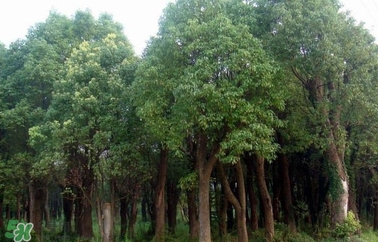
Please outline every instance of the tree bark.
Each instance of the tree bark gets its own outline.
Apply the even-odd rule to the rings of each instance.
[[[196,191],[197,190],[193,189],[189,191],[188,190],[187,195],[188,210],[189,224],[189,230],[190,238],[193,240],[198,239],[199,235],[199,227],[198,214],[198,210],[196,202]]]
[[[29,205],[30,213],[30,221],[33,225],[33,229],[39,239],[41,237],[42,229],[43,217],[43,213],[45,205],[46,188],[44,182],[33,181],[29,184],[30,206]]]
[[[292,198],[291,184],[290,179],[289,168],[289,164],[287,156],[281,152],[278,153],[278,158],[280,175],[282,183],[282,205],[284,213],[284,222],[288,225],[289,231],[290,233],[295,234],[297,232],[295,220],[295,215]],[[284,142],[283,138],[279,133],[278,136],[278,140],[281,147],[284,147]]]
[[[247,178],[246,176],[247,184],[247,189],[250,211],[250,215],[249,226],[252,231],[257,231],[258,229],[258,211],[257,213],[258,202],[256,194],[254,190],[254,185],[253,187],[254,182],[253,169],[253,160],[251,156],[247,155],[245,156],[245,160],[247,171]]]
[[[72,217],[74,202],[73,203],[73,198],[66,195],[64,195],[63,198],[63,210],[64,216],[63,231],[64,233],[68,233],[68,234],[72,232]]]
[[[111,204],[109,203],[105,203],[102,205],[103,223],[103,242],[112,242],[113,240],[113,219],[111,211]]]
[[[197,138],[196,150],[195,155],[196,163],[198,164],[199,174],[199,237],[199,242],[211,242],[211,236],[210,203],[210,196],[209,192],[211,173],[217,160],[216,156],[219,152],[220,148],[220,144],[215,144],[209,156],[208,161],[206,161],[207,153],[207,136],[203,134],[199,134]]]
[[[168,181],[167,192],[167,211],[168,227],[171,234],[175,234],[176,225],[177,223],[176,219],[177,215],[177,207],[179,200],[179,191],[177,187],[177,183],[175,182],[170,181],[169,183]]]
[[[168,157],[168,150],[166,147],[162,147],[161,149],[159,166],[155,191],[155,195],[154,206],[156,219],[155,224],[155,241],[164,241],[165,229],[165,186],[167,177]]]
[[[248,236],[246,224],[246,200],[245,193],[244,178],[242,166],[240,160],[235,164],[237,183],[237,189],[239,198],[236,197],[232,191],[230,186],[225,172],[222,163],[220,162],[217,163],[217,168],[222,185],[227,199],[234,207],[236,211],[237,220],[237,226],[238,242],[248,242]]]
[[[264,167],[265,159],[262,157],[257,155],[255,161],[256,173],[257,177],[257,181],[260,193],[262,204],[263,209],[265,226],[266,236],[266,240],[269,242],[273,241],[274,235],[274,222],[272,204],[271,198],[266,184],[265,177],[265,171]]]
[[[124,241],[126,235],[127,229],[127,214],[128,204],[127,199],[125,195],[121,196],[120,197],[120,221],[121,225],[120,234],[121,241]]]

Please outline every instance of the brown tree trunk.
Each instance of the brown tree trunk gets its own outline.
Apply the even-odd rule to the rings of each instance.
[[[263,209],[265,226],[266,236],[266,240],[269,242],[273,241],[274,235],[274,222],[272,204],[271,198],[266,184],[265,177],[265,171],[264,167],[265,159],[262,157],[257,155],[255,161],[255,162],[257,181],[260,193],[262,204]]]
[[[63,210],[64,218],[63,229],[64,233],[68,233],[68,234],[72,232],[72,217],[74,202],[73,203],[73,198],[66,195],[64,195],[63,198]]]
[[[46,188],[43,182],[33,181],[29,184],[30,206],[29,205],[30,213],[30,222],[33,223],[33,229],[39,239],[41,237],[42,229],[43,217],[43,213],[45,205]]]
[[[189,224],[189,230],[190,238],[193,240],[198,239],[199,235],[199,227],[198,214],[198,210],[196,202],[196,191],[197,190],[193,189],[189,191],[188,190],[187,195],[188,210]]]
[[[128,214],[129,221],[128,230],[128,236],[130,239],[134,239],[135,235],[135,226],[137,219],[137,204],[140,196],[140,192],[141,190],[138,184],[134,188],[131,201],[131,206],[130,210]]]
[[[45,223],[45,227],[48,228],[50,227],[50,217],[49,204],[49,200],[48,191],[46,191],[45,201],[44,208],[44,215]]]
[[[280,152],[278,154],[278,158],[280,175],[282,183],[282,205],[284,213],[284,222],[288,225],[289,231],[290,233],[295,234],[297,232],[295,220],[295,215],[292,198],[291,183],[290,181],[289,166],[287,155]],[[285,144],[283,138],[279,133],[278,136],[278,141],[282,148]]]
[[[237,220],[237,226],[238,242],[248,242],[248,236],[246,224],[246,200],[245,193],[244,178],[242,166],[240,160],[235,164],[237,184],[237,188],[239,199],[235,196],[231,189],[225,172],[222,163],[220,162],[217,163],[217,168],[222,185],[227,199],[234,207],[236,211]]]
[[[254,185],[253,164],[253,160],[251,156],[247,155],[245,156],[245,160],[247,171],[247,175],[246,179],[247,189],[250,211],[250,215],[249,226],[252,231],[257,231],[258,229],[258,214],[257,209],[258,205],[258,201],[254,188],[253,183]]]
[[[168,149],[164,147],[161,148],[159,167],[157,177],[157,181],[155,191],[155,195],[154,206],[156,219],[155,224],[155,241],[164,241],[165,227],[165,187],[167,175],[168,159]]]
[[[77,231],[78,235],[83,238],[88,239],[93,238],[93,233],[92,210],[92,203],[93,175],[91,179],[88,175],[88,179],[84,183],[82,189],[78,192],[77,197],[78,197],[75,201],[75,222],[78,224],[75,224]]]
[[[120,196],[120,224],[121,228],[120,231],[120,235],[121,241],[124,241],[127,230],[127,214],[128,204],[126,196],[122,195],[124,196]]]
[[[210,180],[212,171],[217,160],[217,156],[219,152],[220,148],[219,144],[215,144],[207,161],[206,162],[207,152],[207,136],[203,134],[199,134],[197,138],[196,150],[195,155],[198,166],[199,172],[199,242],[211,242],[211,236],[210,203]]]
[[[215,195],[216,202],[218,225],[219,235],[221,239],[221,241],[225,241],[227,234],[227,213],[228,201],[224,193],[224,190],[221,186],[220,189],[217,183],[214,186],[216,190],[216,197]]]
[[[179,191],[177,187],[177,183],[170,181],[172,182],[168,182],[167,191],[167,211],[168,227],[171,234],[175,234],[176,225],[177,223],[176,219],[177,213],[177,207],[179,200]]]

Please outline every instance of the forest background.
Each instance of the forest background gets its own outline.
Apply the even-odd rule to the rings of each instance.
[[[168,5],[160,19],[158,36],[151,38],[142,56],[136,55],[120,24],[104,13],[96,20],[89,11],[79,11],[71,18],[52,11],[46,21],[33,26],[26,37],[0,48],[0,227],[6,232],[15,229],[8,223],[14,219],[33,222],[32,239],[39,241],[57,240],[150,241],[244,241],[260,239],[264,241],[359,240],[374,241],[378,227],[377,156],[377,46],[373,36],[346,13],[340,11],[340,3],[335,0],[252,1],[230,0],[179,0]],[[176,234],[178,223],[183,231]],[[60,221],[58,230],[55,221]]]

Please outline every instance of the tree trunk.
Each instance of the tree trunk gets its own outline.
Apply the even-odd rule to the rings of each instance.
[[[177,223],[176,219],[177,215],[177,207],[179,200],[179,191],[177,187],[177,183],[175,182],[168,182],[167,191],[167,212],[168,224],[169,230],[171,234],[175,234],[176,225]]]
[[[45,201],[44,208],[44,215],[45,223],[45,227],[48,228],[50,227],[50,217],[49,204],[49,200],[48,191],[46,191]]]
[[[40,183],[36,181],[32,181],[29,185],[30,205],[29,207],[30,211],[30,221],[33,225],[33,229],[35,232],[38,238],[42,237],[41,236],[42,230],[43,217],[43,213],[45,205],[46,188],[43,183],[44,182]]]
[[[348,204],[348,193],[349,191],[348,180],[344,166],[343,161],[338,153],[338,150],[335,144],[332,142],[327,150],[328,158],[335,167],[337,173],[336,174],[337,177],[333,179],[338,179],[341,185],[338,197],[332,201],[331,222],[331,228],[335,228],[337,224],[342,224],[345,220],[347,216]]]
[[[228,201],[232,204],[236,211],[237,220],[237,226],[238,242],[248,242],[248,236],[246,224],[246,202],[245,191],[243,171],[242,166],[240,160],[235,164],[237,183],[237,189],[239,198],[236,197],[231,189],[225,172],[222,163],[218,162],[217,168],[219,175],[226,197]]]
[[[124,195],[120,197],[120,220],[121,225],[120,234],[121,241],[124,241],[127,229],[127,213],[128,205],[126,195],[125,197]]]
[[[102,205],[103,223],[103,242],[112,242],[113,240],[113,220],[111,210],[111,204],[109,203],[105,203]]]
[[[258,202],[254,188],[253,183],[254,185],[253,172],[253,160],[251,156],[247,155],[245,156],[245,160],[247,171],[247,175],[246,180],[248,197],[250,208],[250,215],[249,226],[252,231],[257,231],[258,229],[258,211],[257,213]]]
[[[128,235],[130,239],[134,239],[135,233],[135,227],[137,216],[137,201],[138,200],[134,199],[131,204],[131,209],[129,217]]]
[[[219,152],[220,148],[219,144],[215,144],[212,150],[207,162],[206,163],[207,151],[207,136],[203,134],[199,134],[197,138],[195,157],[198,165],[199,173],[199,236],[199,242],[211,242],[211,236],[210,203],[210,196],[209,191],[211,174],[215,164],[217,161],[217,155]]]
[[[72,197],[67,197],[69,196],[65,195],[63,197],[63,207],[64,219],[63,228],[63,232],[68,234],[72,232],[72,216],[74,203]]]
[[[228,202],[224,193],[224,191],[223,186],[219,188],[218,183],[214,184],[214,185],[216,189],[216,201],[218,224],[219,235],[222,241],[226,239],[227,232],[227,212]]]
[[[90,177],[89,179],[87,179],[84,185],[82,190],[77,194],[78,198],[76,199],[75,208],[75,222],[77,222],[76,227],[78,235],[86,239],[89,239],[93,237],[93,233],[92,210],[92,191],[93,181]]]
[[[288,225],[289,231],[290,233],[295,234],[297,232],[295,220],[295,214],[292,199],[292,195],[290,178],[289,169],[289,163],[286,154],[279,152],[278,154],[278,158],[280,175],[282,183],[282,205],[284,213],[284,222]],[[285,146],[284,141],[282,136],[278,133],[278,141],[282,148],[283,147]]]
[[[155,191],[155,195],[154,206],[156,219],[155,224],[155,241],[164,241],[165,227],[165,187],[167,175],[168,159],[168,149],[164,147],[161,148],[159,167],[157,177],[157,181]]]
[[[266,184],[265,177],[265,171],[264,166],[265,160],[264,158],[260,156],[256,156],[255,165],[256,169],[257,181],[260,193],[262,204],[263,209],[265,226],[266,236],[266,240],[269,242],[273,241],[274,235],[274,222],[272,204],[271,198]]]
[[[188,210],[189,224],[189,230],[190,238],[193,240],[198,239],[199,235],[199,226],[198,215],[197,213],[198,209],[196,203],[196,191],[197,190],[193,189],[189,191],[188,190],[187,195]]]

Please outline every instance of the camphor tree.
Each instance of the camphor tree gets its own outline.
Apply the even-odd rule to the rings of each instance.
[[[306,94],[306,108],[313,118],[308,128],[315,127],[318,140],[315,147],[324,158],[330,168],[328,176],[330,180],[332,200],[331,217],[331,223],[333,227],[344,222],[347,215],[349,192],[349,180],[345,162],[345,157],[348,143],[350,139],[349,129],[353,123],[352,113],[359,110],[352,110],[353,102],[358,101],[356,97],[360,94],[363,86],[371,80],[371,73],[376,65],[376,48],[370,35],[360,26],[356,26],[354,21],[344,13],[340,12],[339,1],[329,0],[303,1],[299,0],[289,1],[268,1],[262,0],[255,3],[260,29],[256,31],[266,42],[265,48],[270,51],[301,85]]]
[[[199,240],[204,242],[211,241],[209,192],[211,172],[218,161],[235,164],[240,163],[240,155],[246,151],[255,153],[262,157],[271,158],[277,147],[273,141],[274,127],[280,124],[273,110],[283,109],[284,98],[281,91],[279,69],[264,52],[259,41],[250,34],[247,26],[233,23],[226,13],[225,8],[228,1],[214,1],[180,0],[166,8],[161,20],[158,36],[150,41],[143,60],[137,72],[136,80],[133,85],[134,102],[138,109],[138,113],[155,135],[174,152],[178,152],[183,145],[185,138],[192,139],[194,146],[194,158],[198,168],[199,186],[199,221],[200,225]],[[244,214],[238,212],[238,241],[247,241],[248,239]]]
[[[41,126],[34,127],[30,131],[33,140],[38,144],[37,140],[45,141],[44,132],[50,133],[53,144],[52,151],[59,154],[67,170],[65,182],[67,187],[72,187],[74,191],[76,211],[75,215],[76,229],[79,235],[86,238],[93,237],[92,220],[92,197],[95,178],[94,167],[98,163],[103,152],[109,149],[117,130],[114,126],[120,119],[119,113],[122,106],[120,102],[125,94],[125,86],[123,82],[122,75],[127,73],[129,67],[135,60],[134,54],[128,41],[122,35],[110,34],[101,41],[93,42],[84,41],[73,52],[66,62],[64,74],[61,79],[54,86],[53,101],[48,113],[49,122]]]

